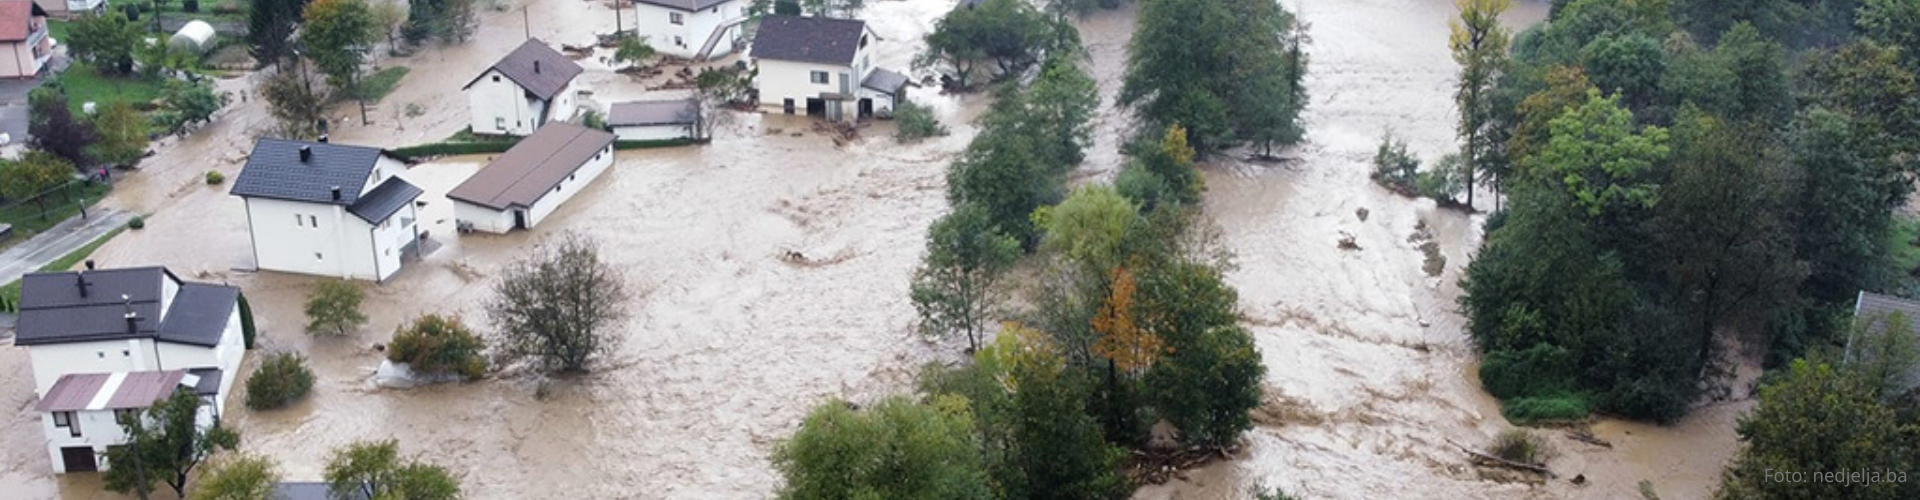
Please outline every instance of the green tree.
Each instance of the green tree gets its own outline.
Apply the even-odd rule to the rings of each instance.
[[[1845,360],[1847,369],[1857,376],[1883,401],[1893,401],[1899,399],[1907,388],[1908,376],[1920,361],[1920,340],[1912,336],[1913,322],[1903,313],[1896,312],[1883,315],[1856,318],[1846,342]]]
[[[67,95],[56,86],[42,86],[29,92],[29,147],[62,157],[76,166],[92,165],[86,150],[100,138],[90,123],[75,119],[70,108]]]
[[[456,317],[426,314],[399,328],[389,346],[387,354],[390,361],[408,364],[413,371],[430,374],[455,373],[468,378],[477,378],[485,375],[487,367],[482,354],[486,347],[484,341]]]
[[[926,50],[915,58],[915,67],[940,68],[953,78],[957,88],[968,89],[974,72],[979,65],[991,62],[999,76],[1018,75],[1042,60],[1045,45],[1053,36],[1054,25],[1029,3],[1021,0],[987,0],[971,7],[953,9],[935,23],[934,30],[926,35]]]
[[[337,279],[323,279],[314,284],[305,303],[305,313],[308,319],[307,330],[313,333],[324,333],[336,335],[343,335],[365,324],[367,320],[360,307],[365,294],[359,287],[348,281]]]
[[[921,318],[921,328],[924,333],[939,336],[958,333],[967,337],[969,351],[978,350],[981,335],[998,303],[997,281],[1020,255],[1019,242],[996,228],[988,211],[976,205],[962,204],[929,227],[924,264],[916,271],[911,288],[913,303]]]
[[[1738,454],[1724,475],[1716,498],[1725,500],[1850,499],[1886,499],[1911,498],[1917,489],[1911,481],[1899,482],[1884,479],[1878,482],[1782,481],[1768,474],[1834,472],[1849,469],[1856,471],[1889,471],[1908,475],[1915,465],[1920,429],[1899,422],[1894,409],[1880,403],[1871,384],[1859,377],[1827,365],[1801,360],[1793,363],[1784,379],[1761,389],[1759,406],[1739,421],[1737,432],[1747,447]]]
[[[624,277],[613,264],[602,259],[596,243],[584,236],[571,233],[545,245],[533,255],[509,265],[494,288],[494,296],[485,307],[497,334],[491,341],[504,361],[531,360],[545,369],[562,373],[579,373],[588,371],[594,359],[615,347],[624,334],[616,329],[615,322],[625,317],[629,299]]]
[[[135,411],[117,415],[116,419],[126,437],[124,444],[108,448],[106,459],[112,466],[103,475],[102,480],[108,490],[145,498],[155,490],[153,482],[157,480],[169,486],[177,497],[183,497],[193,469],[219,449],[234,449],[238,442],[238,434],[217,425],[203,428],[196,423],[204,401],[191,391],[183,388],[157,401],[143,411]]]
[[[1909,73],[1920,73],[1920,3],[1912,0],[1862,0],[1857,22],[1867,37],[1881,44],[1899,47]]]
[[[360,83],[364,76],[363,66],[366,62],[368,52],[379,36],[379,28],[365,0],[315,0],[303,11],[304,21],[301,30],[300,41],[306,48],[306,54],[320,72],[326,75],[327,82],[332,88],[358,96]]]
[[[1084,160],[1084,150],[1092,145],[1091,122],[1100,104],[1096,82],[1071,58],[1055,57],[1047,60],[1040,73],[1032,83],[1023,102],[1027,107],[1018,117],[1019,127],[1031,130],[1041,154],[1063,170],[1070,170]]]
[[[67,40],[69,52],[75,59],[89,63],[97,70],[103,73],[123,76],[132,74],[135,49],[145,43],[145,32],[141,27],[128,20],[125,15],[117,11],[111,11],[100,15],[82,16],[72,22]]]
[[[211,464],[209,469],[201,478],[187,500],[274,500],[275,486],[281,481],[276,465],[266,458],[249,454]]]
[[[310,139],[318,136],[317,126],[324,117],[323,97],[312,90],[311,86],[297,72],[283,70],[270,75],[260,88],[260,96],[268,101],[271,113],[278,123],[278,135],[298,139]],[[293,64],[307,64],[296,60]]]
[[[1062,256],[1075,265],[1083,266],[1090,274],[1103,275],[1126,262],[1128,236],[1141,221],[1136,208],[1112,187],[1103,185],[1087,185],[1075,190],[1073,194],[1057,206],[1039,210],[1034,217],[1045,229],[1045,236],[1041,244],[1042,248]]]
[[[655,56],[656,52],[644,37],[628,35],[621,38],[614,55],[614,60],[636,66]]]
[[[1797,217],[1795,235],[1798,255],[1809,267],[1802,294],[1815,302],[1850,305],[1860,290],[1877,289],[1884,279],[1879,270],[1885,268],[1887,232],[1891,224],[1891,205],[1886,195],[1887,177],[1879,172],[1850,144],[1854,139],[1855,125],[1847,115],[1816,108],[1799,120],[1791,137],[1793,162],[1803,171],[1795,198]]]
[[[248,12],[248,28],[246,38],[249,53],[260,66],[278,65],[292,55],[294,34],[304,2],[297,0],[250,0]]]
[[[92,156],[104,162],[121,165],[133,165],[145,154],[148,144],[148,122],[126,102],[117,101],[106,104],[99,114],[93,118],[94,127],[99,133],[101,140],[95,144],[95,151]]]
[[[1805,73],[1815,91],[1806,96],[1813,105],[1849,115],[1853,124],[1851,147],[1885,177],[1888,200],[1904,199],[1911,191],[1913,177],[1920,168],[1920,135],[1920,79],[1899,64],[1900,50],[1868,41],[1846,45],[1828,54],[1814,54]]]
[[[1278,121],[1268,114],[1273,110],[1266,101],[1289,102],[1301,94],[1284,84],[1248,84],[1248,79],[1289,77],[1281,69],[1301,67],[1300,60],[1288,61],[1300,39],[1292,33],[1295,18],[1274,2],[1259,0],[1156,0],[1143,3],[1128,51],[1126,73],[1118,101],[1121,105],[1133,106],[1149,130],[1159,130],[1176,123],[1186,127],[1193,147],[1204,155],[1253,139],[1274,138],[1272,132],[1298,120],[1294,115]]]
[[[397,37],[397,33],[406,22],[409,14],[407,8],[402,6],[398,0],[386,0],[369,4],[370,12],[381,36],[387,39],[390,52],[397,52],[400,47]]]
[[[61,158],[42,151],[29,151],[18,161],[0,161],[0,195],[17,202],[25,200],[71,180],[74,170],[72,164]],[[36,204],[41,202],[36,198]]]
[[[1029,217],[1035,209],[1059,201],[1063,195],[1065,170],[1047,162],[1039,150],[1036,138],[1014,126],[999,124],[999,120],[1018,120],[1014,117],[1024,112],[1024,98],[1017,89],[1004,89],[982,121],[980,132],[951,165],[947,174],[949,203],[953,205],[975,204],[987,210],[1000,230],[1028,245],[1038,240],[1038,234]]]
[[[1650,208],[1657,199],[1657,189],[1651,177],[1656,166],[1663,164],[1670,153],[1667,131],[1659,126],[1636,130],[1631,112],[1619,105],[1619,96],[1602,98],[1598,91],[1589,91],[1587,102],[1550,121],[1551,138],[1535,159],[1539,173],[1555,179],[1574,196],[1576,203],[1590,216],[1600,216],[1606,211],[1627,208]]]
[[[398,441],[390,439],[382,441],[357,441],[333,450],[322,475],[333,498],[401,499],[410,500],[452,500],[460,498],[459,481],[442,467],[400,457]]]
[[[305,358],[297,353],[283,352],[269,355],[247,379],[246,384],[247,393],[245,403],[250,409],[263,410],[285,407],[309,393],[315,381],[315,376],[305,364]]]
[[[1517,119],[1507,147],[1508,153],[1517,168],[1513,175],[1522,178],[1529,176],[1527,166],[1533,163],[1532,156],[1547,146],[1551,135],[1551,121],[1565,114],[1569,109],[1587,102],[1589,94],[1597,89],[1586,77],[1583,69],[1577,66],[1557,66],[1546,71],[1543,77],[1544,88],[1525,97],[1515,110]]]
[[[897,395],[880,401],[867,410],[855,410],[847,402],[829,401],[813,410],[792,437],[776,446],[771,459],[786,481],[777,496],[783,500],[916,498],[930,500],[985,499],[991,497],[966,398],[939,395],[927,403],[918,403]]]
[[[154,118],[158,125],[168,133],[179,134],[196,125],[210,123],[213,114],[226,105],[230,101],[227,93],[216,93],[212,85],[202,82],[186,82],[169,79],[161,95],[161,108]]]
[[[1464,161],[1468,211],[1473,210],[1476,180],[1485,169],[1483,160],[1490,156],[1496,145],[1487,139],[1490,135],[1486,130],[1493,122],[1492,92],[1508,57],[1507,53],[1510,34],[1498,18],[1511,7],[1512,0],[1456,0],[1459,18],[1449,22],[1451,32],[1449,43],[1453,58],[1461,67],[1454,98],[1460,114],[1457,130],[1459,137],[1465,141],[1461,149]]]
[[[1188,146],[1186,130],[1175,123],[1167,128],[1159,142],[1137,148],[1134,156],[1117,175],[1115,183],[1120,192],[1140,206],[1143,211],[1152,211],[1162,206],[1181,205],[1193,205],[1200,201],[1204,185],[1194,164],[1195,150]]]

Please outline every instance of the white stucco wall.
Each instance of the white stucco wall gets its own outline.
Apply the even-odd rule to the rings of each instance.
[[[473,230],[494,233],[505,233],[513,229],[513,221],[512,212],[519,209],[499,210],[472,204],[457,200],[451,200],[454,208],[456,220],[465,223],[470,224]]]
[[[568,178],[562,180],[555,189],[551,189],[530,207],[528,224],[529,228],[535,227],[560,206],[603,174],[613,162],[615,154],[613,147],[609,145],[587,161]]]
[[[807,99],[819,97],[822,92],[840,92],[839,80],[844,73],[851,79],[853,68],[843,65],[814,64],[788,61],[762,59],[755,61],[759,71],[754,84],[760,91],[761,105],[770,112],[783,111],[784,99],[793,99],[795,115],[805,115]],[[829,74],[828,84],[812,84],[811,76],[812,71],[825,71]],[[858,88],[858,81],[852,81],[851,85]]]
[[[634,3],[637,34],[645,38],[659,53],[690,58],[696,56],[715,30],[728,20],[742,18],[746,16],[747,3],[739,0],[730,0],[697,12],[688,12],[661,6],[642,3]],[[740,38],[738,26],[728,29],[709,57],[718,57],[731,52],[733,43]],[[683,23],[676,25],[671,22],[672,13],[681,13]]]
[[[35,394],[43,396],[63,375],[81,373],[107,373],[125,371],[145,371],[157,369],[154,358],[158,353],[152,339],[123,339],[28,346],[29,356],[33,368],[35,384]]]
[[[683,139],[691,136],[690,126],[681,124],[667,125],[625,126],[613,127],[613,131],[620,141]]]
[[[399,271],[401,249],[412,237],[417,216],[414,205],[409,204],[390,217],[388,227],[377,227],[347,212],[344,206],[247,197],[246,206],[259,269],[353,279],[384,280]],[[363,194],[405,169],[405,165],[392,158],[382,157],[365,185],[358,187]],[[297,223],[294,215],[302,216]]]
[[[112,410],[74,412],[73,419],[80,427],[80,436],[74,437],[70,428],[56,427],[52,413],[40,413],[40,419],[53,472],[66,473],[61,448],[86,446],[93,449],[98,470],[105,471],[109,469],[105,454],[108,447],[125,443],[126,435],[119,425]],[[204,430],[216,423],[213,410],[203,406],[196,418],[196,425]]]
[[[471,129],[474,133],[487,134],[527,135],[532,133],[538,125],[535,121],[539,115],[535,100],[528,99],[523,88],[497,71],[490,69],[465,90],[469,99],[471,116]]]

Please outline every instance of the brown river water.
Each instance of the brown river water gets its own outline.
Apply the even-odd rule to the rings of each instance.
[[[484,164],[487,157],[456,157],[417,166],[405,175],[428,191],[422,229],[443,246],[383,285],[367,285],[369,325],[346,339],[304,335],[299,304],[312,278],[255,272],[240,201],[200,180],[208,168],[232,174],[269,119],[257,98],[228,107],[215,123],[184,139],[167,139],[140,173],[126,179],[106,203],[151,214],[146,230],[126,232],[93,256],[104,266],[166,264],[187,278],[242,285],[255,306],[266,351],[303,351],[320,377],[312,396],[290,409],[254,413],[235,403],[227,421],[243,434],[242,450],[275,458],[288,480],[318,480],[329,449],[355,440],[397,438],[404,449],[461,474],[469,498],[753,499],[770,497],[780,481],[766,457],[812,406],[832,397],[864,401],[908,389],[920,364],[958,359],[958,347],[918,337],[906,288],[929,222],[945,210],[944,167],[975,133],[969,122],[987,104],[984,96],[945,96],[920,88],[911,98],[931,106],[954,133],[914,145],[895,144],[885,121],[862,131],[866,139],[839,148],[794,117],[737,114],[710,146],[622,152],[615,167],[532,233],[455,237],[444,192]],[[1309,139],[1276,164],[1218,160],[1206,167],[1207,207],[1240,265],[1230,278],[1269,369],[1266,400],[1242,455],[1138,492],[1140,499],[1242,499],[1254,485],[1282,486],[1307,498],[1632,498],[1644,479],[1667,499],[1703,498],[1735,446],[1731,422],[1749,403],[1718,404],[1670,428],[1601,420],[1593,432],[1615,445],[1609,450],[1554,436],[1556,480],[1533,484],[1480,473],[1452,443],[1477,446],[1508,425],[1474,378],[1476,358],[1454,306],[1457,276],[1479,241],[1478,219],[1391,194],[1367,182],[1368,159],[1382,131],[1390,127],[1428,159],[1453,145],[1451,85],[1456,68],[1444,48],[1451,3],[1444,0],[1284,0],[1311,28]],[[482,382],[404,390],[377,389],[371,380],[381,355],[371,349],[405,319],[425,312],[453,313],[481,325],[491,275],[545,237],[574,230],[596,237],[638,296],[624,325],[629,337],[594,376],[551,382],[512,372]],[[485,14],[474,41],[381,61],[413,70],[360,126],[354,105],[336,110],[336,142],[396,147],[444,138],[466,125],[465,97],[456,89],[529,33],[553,43],[584,44],[615,25],[609,4],[582,0],[521,0]],[[112,498],[91,475],[52,476],[33,403],[25,350],[0,348],[0,464],[0,498]],[[1113,105],[1135,14],[1130,7],[1079,22],[1105,102],[1082,178],[1108,179],[1122,161],[1116,150],[1131,124]],[[863,13],[881,37],[876,64],[903,70],[950,0],[878,0]],[[603,52],[587,61],[583,84],[598,102],[675,95],[608,71]],[[1522,27],[1544,17],[1545,4],[1522,1],[1508,22]],[[1420,245],[1430,240],[1446,263],[1432,276]],[[236,93],[251,86],[252,75],[220,82]],[[1337,248],[1350,235],[1360,249]]]

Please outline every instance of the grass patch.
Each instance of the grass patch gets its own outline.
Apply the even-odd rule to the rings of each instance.
[[[40,206],[32,202],[17,202],[5,207],[0,207],[0,223],[12,224],[15,238],[27,238],[39,233],[79,213],[82,204],[90,205],[103,197],[112,188],[104,183],[87,183],[76,181],[47,192],[41,195],[46,206],[44,212]]]
[[[367,100],[376,102],[383,98],[394,90],[401,79],[411,70],[405,66],[393,66],[381,70],[367,77],[360,86],[360,95]]]
[[[1920,218],[1904,216],[1896,216],[1889,232],[1890,261],[1902,275],[1914,277],[1916,270],[1920,270]]]
[[[62,43],[66,43],[68,34],[71,28],[71,21],[48,20],[47,24],[49,36]]]
[[[71,110],[77,115],[81,115],[84,102],[95,102],[102,106],[112,102],[129,102],[138,110],[146,111],[152,108],[151,104],[161,93],[164,82],[158,79],[144,79],[136,76],[122,77],[102,74],[88,64],[76,61],[55,80],[66,92]]]
[[[1570,394],[1562,395],[1534,397],[1518,397],[1505,400],[1501,405],[1502,414],[1514,423],[1524,425],[1538,423],[1582,420],[1591,413],[1591,405],[1585,396]]]
[[[51,272],[64,271],[83,261],[99,248],[125,230],[125,225],[113,229],[91,242],[39,268],[39,272]],[[15,280],[5,285],[0,285],[0,308],[8,312],[16,312],[21,290],[21,285],[19,280]]]

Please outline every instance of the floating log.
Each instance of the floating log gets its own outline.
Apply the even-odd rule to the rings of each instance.
[[[1510,460],[1479,451],[1452,441],[1447,441],[1460,449],[1478,462],[1542,474],[1550,478],[1557,478],[1557,475],[1543,465],[1519,462]]]

